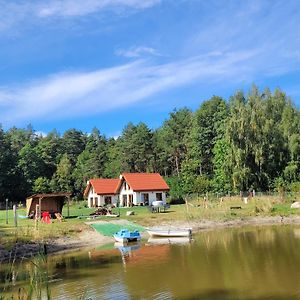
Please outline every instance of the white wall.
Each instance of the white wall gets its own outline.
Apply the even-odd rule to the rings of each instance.
[[[166,192],[164,191],[150,191],[152,192],[146,191],[142,191],[140,192],[136,192],[136,196],[137,202],[136,200],[136,205],[141,205],[139,204],[143,202],[143,199],[142,194],[148,194],[149,196],[149,205],[152,205],[152,202],[157,200],[156,197],[156,193],[161,193],[162,195],[162,200],[165,205],[166,201]]]
[[[142,198],[142,194],[147,193],[148,193],[149,197],[149,205],[151,205],[153,201],[156,201],[156,193],[162,193],[162,200],[165,204],[166,202],[166,192],[164,191],[147,191],[135,192],[130,188],[124,180],[120,189],[120,194],[118,195],[105,195],[107,196],[111,196],[112,198],[112,204],[113,204],[117,205],[118,199],[119,197],[119,202],[121,207],[123,203],[123,195],[127,195],[127,206],[128,204],[129,198],[128,196],[131,195],[133,196],[133,204],[135,205],[139,205],[143,202]],[[101,206],[105,204],[104,200],[104,196],[102,195],[95,194],[93,190],[93,189],[92,185],[91,187],[88,194],[88,207],[92,207]]]
[[[130,195],[134,196],[133,197],[133,204],[137,203],[136,202],[136,194],[128,185],[124,180],[121,186],[120,191],[119,197],[120,205],[121,206],[123,206],[123,195],[126,195],[127,197],[127,204],[128,206],[129,196]]]
[[[164,191],[146,191],[136,192],[132,190],[130,186],[129,187],[125,181],[123,181],[123,182],[120,189],[120,198],[119,196],[120,206],[124,205],[123,204],[123,195],[127,195],[127,206],[128,204],[128,197],[129,195],[133,195],[133,204],[135,205],[139,205],[144,202],[143,201],[142,194],[147,193],[148,193],[149,197],[149,205],[151,205],[153,201],[156,201],[156,193],[162,193],[162,200],[165,204],[166,202],[166,192]]]
[[[110,196],[112,200],[112,204],[117,205],[118,199],[118,195],[110,194],[112,195],[99,195],[95,193],[93,188],[92,185],[89,191],[87,199],[88,199],[88,206],[89,208],[101,206],[105,205],[105,198],[106,196]]]

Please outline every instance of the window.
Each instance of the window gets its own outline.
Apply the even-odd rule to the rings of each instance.
[[[162,201],[162,193],[156,193],[156,201]]]

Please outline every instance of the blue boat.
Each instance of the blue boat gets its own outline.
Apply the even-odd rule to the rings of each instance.
[[[121,229],[121,230],[113,235],[114,239],[118,242],[124,243],[138,241],[141,239],[141,236],[138,230],[132,231],[127,230],[129,229]]]

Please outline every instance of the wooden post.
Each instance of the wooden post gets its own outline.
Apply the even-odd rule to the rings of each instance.
[[[70,216],[69,209],[70,196],[68,196],[67,205],[67,217],[69,217]]]
[[[6,224],[8,224],[8,199],[6,199]]]
[[[38,220],[39,216],[39,204],[36,204],[35,219],[35,229],[37,229]]]
[[[16,205],[13,205],[13,209],[14,219],[14,224],[16,228],[17,226],[17,209]]]
[[[38,210],[39,214],[37,215],[40,221],[41,218],[41,213],[42,209],[41,202],[42,198],[39,198],[39,212]]]
[[[187,195],[185,198],[186,208],[187,214],[189,214],[189,209],[188,204]]]

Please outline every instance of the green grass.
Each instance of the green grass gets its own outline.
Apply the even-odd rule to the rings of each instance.
[[[129,230],[132,231],[134,230],[145,231],[145,228],[139,225],[135,224],[131,222],[128,222],[128,224],[121,225],[121,224],[106,223],[96,224],[92,224],[92,226],[96,231],[101,233],[103,235],[107,236],[111,236],[115,233],[124,228]]]

